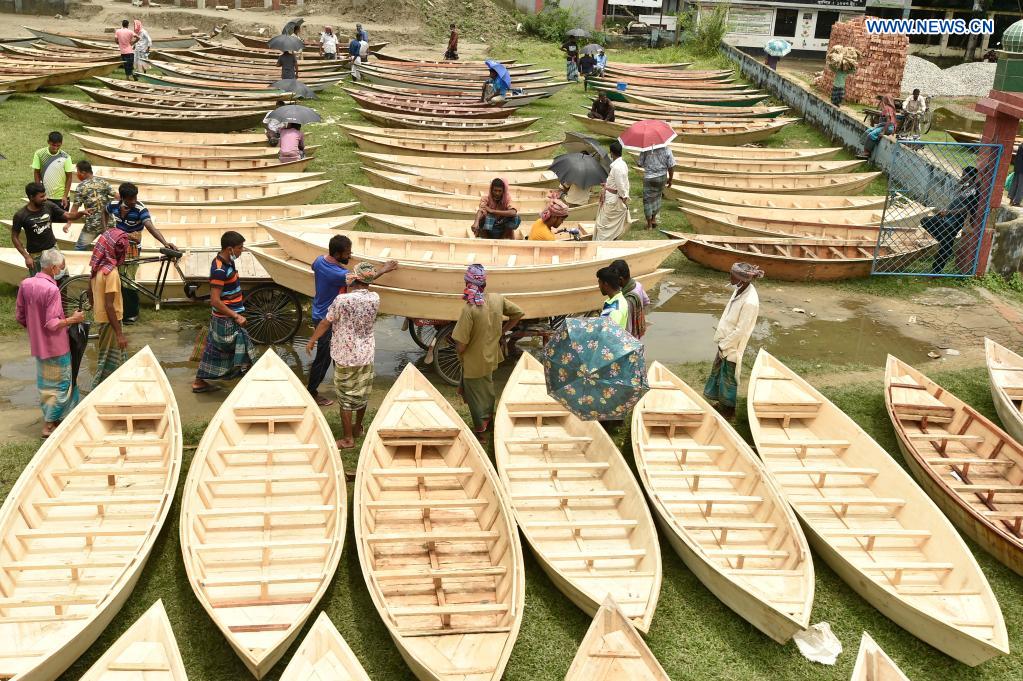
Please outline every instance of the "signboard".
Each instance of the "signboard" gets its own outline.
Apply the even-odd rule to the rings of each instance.
[[[767,8],[741,8],[733,6],[728,13],[729,32],[734,34],[753,35],[772,35],[774,9]]]
[[[866,0],[771,0],[771,4],[780,5],[785,5],[789,4],[807,6],[814,6],[824,8],[865,8],[866,4]]]
[[[662,6],[663,0],[607,0],[605,4],[613,5],[629,6],[660,9]]]
[[[905,7],[905,2],[902,0],[866,0],[866,7],[871,8],[878,8],[901,9]]]

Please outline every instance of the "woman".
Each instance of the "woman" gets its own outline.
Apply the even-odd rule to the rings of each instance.
[[[296,123],[289,123],[279,131],[279,159],[281,163],[291,162],[300,160],[305,157],[304,152],[304,135],[301,131],[301,125]]]
[[[152,40],[149,34],[144,28],[140,19],[135,19],[133,25],[133,31],[137,38],[134,44],[134,70],[133,79],[138,80],[136,73],[140,72],[144,73],[148,70],[149,54],[152,45]]]
[[[1010,205],[1014,207],[1019,207],[1023,201],[1023,143],[1017,147],[1013,162],[1013,177],[1008,189],[1008,193],[1010,198]]]
[[[863,140],[864,151],[858,156],[861,158],[869,158],[873,151],[876,147],[882,135],[895,133],[897,123],[897,116],[894,103],[890,96],[879,96],[880,104],[880,113],[878,123],[875,127],[868,129],[865,134]]]
[[[517,231],[522,219],[517,215],[517,210],[512,204],[507,182],[500,178],[495,178],[491,183],[488,194],[481,198],[480,204],[472,226],[473,233],[479,238],[492,239],[519,239]]]
[[[724,416],[730,419],[734,417],[737,402],[738,380],[741,373],[742,357],[754,330],[759,312],[759,296],[752,284],[753,279],[763,277],[764,273],[759,267],[748,263],[737,262],[732,265],[730,272],[730,286],[734,289],[717,326],[714,338],[717,350],[711,373],[704,387],[704,396]]]
[[[485,81],[481,97],[481,102],[492,104],[502,104],[505,100],[505,96],[508,91],[508,85],[502,80],[494,69],[489,69],[489,78]]]

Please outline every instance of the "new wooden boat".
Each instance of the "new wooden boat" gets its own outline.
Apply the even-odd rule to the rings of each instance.
[[[880,176],[879,172],[801,175],[780,174],[771,176],[743,175],[729,175],[726,183],[720,174],[706,173],[676,173],[672,184],[667,190],[669,196],[677,196],[674,192],[675,186],[683,186],[687,189],[721,190],[724,185],[731,190],[749,193],[836,195],[851,195],[862,190],[876,178]]]
[[[975,559],[947,519],[905,471],[867,433],[804,380],[762,349],[753,368],[747,398],[751,434],[767,470],[773,475],[803,523],[815,551],[857,593],[901,627],[955,659],[972,666],[1008,652],[1008,638],[999,606]]]
[[[644,77],[638,76],[624,76],[613,79],[601,78],[588,78],[588,85],[596,88],[607,87],[617,87],[618,83],[625,83],[629,89],[655,94],[663,88],[678,92],[689,94],[725,94],[729,95],[762,94],[762,91],[751,86],[729,80],[717,80],[697,79],[682,81],[676,79],[657,76]]]
[[[982,143],[982,134],[965,131],[953,130],[948,130],[946,131],[956,142],[965,143]],[[1017,136],[1015,139],[1015,145],[1017,146],[1023,142],[1023,136]]]
[[[239,74],[232,65],[225,68],[211,66],[201,67],[190,65],[168,63],[153,59],[151,64],[164,74],[160,79],[175,77],[182,84],[187,80],[195,81],[195,87],[204,88],[224,89],[268,87],[279,79],[280,73],[277,69],[269,70],[258,69],[255,74],[251,69]],[[310,75],[303,74],[302,80],[310,89],[319,90],[342,81],[345,76],[340,72],[335,74],[323,75],[316,74]]]
[[[198,146],[225,146],[262,147],[268,143],[264,133],[211,133],[189,132],[169,132],[95,127],[85,126],[85,130],[94,136],[153,143],[187,144]]]
[[[80,151],[92,164],[118,167],[141,168],[152,168],[168,170],[199,170],[242,172],[247,171],[260,173],[273,172],[285,172],[290,173],[302,171],[313,159],[306,158],[295,161],[281,163],[271,158],[223,159],[212,157],[179,157],[157,154],[126,153],[99,149],[82,148]]]
[[[560,184],[556,174],[548,170],[519,170],[507,171],[465,170],[459,169],[456,175],[457,180],[464,184],[487,185],[496,177],[500,177],[508,182],[511,187],[531,187],[556,188]],[[397,163],[368,162],[363,166],[363,170],[376,170],[403,175],[416,176],[429,182],[425,183],[434,187],[448,184],[452,179],[452,172],[445,169],[414,166]]]
[[[368,65],[376,72],[393,74],[399,76],[416,76],[437,77],[454,80],[468,80],[474,83],[480,83],[488,77],[489,68],[485,63],[475,62],[471,64],[472,68],[466,68],[465,63],[447,65],[441,64],[426,66],[416,65],[410,66],[397,63],[389,63],[377,61]],[[506,68],[515,84],[532,81],[549,79],[549,69],[535,68],[529,65],[513,65]]]
[[[126,140],[102,136],[94,136],[77,133],[70,133],[80,142],[81,146],[96,149],[110,150],[124,153],[187,158],[221,158],[225,159],[254,158],[273,159],[278,157],[280,153],[279,149],[270,147],[197,145],[184,143],[158,142],[150,142],[132,139]],[[311,145],[306,148],[306,156],[313,156],[320,145]]]
[[[50,76],[46,75],[28,76],[22,76],[0,75],[0,88],[16,92],[34,92],[45,85]]]
[[[588,614],[596,614],[603,600],[612,596],[637,628],[647,632],[657,604],[662,576],[659,546],[651,515],[633,475],[617,447],[598,421],[582,421],[548,394],[543,365],[528,353],[522,354],[502,393],[494,418],[495,461],[502,482],[509,495],[519,527],[547,575],[565,595]]]
[[[225,132],[241,130],[260,124],[266,111],[247,111],[238,113],[204,111],[195,109],[178,111],[137,108],[107,104],[91,103],[47,97],[42,97],[71,118],[87,125],[118,128],[131,127],[143,129],[170,131]]]
[[[678,124],[669,122],[677,134],[676,140],[681,143],[706,143],[711,142],[717,145],[735,146],[763,141],[797,119],[767,119],[768,122],[743,124],[708,123]],[[570,114],[590,132],[599,136],[617,138],[629,127],[630,123],[611,122],[591,119],[584,115]]]
[[[473,220],[479,207],[480,198],[476,196],[453,194],[440,194],[386,189],[348,184],[365,210],[369,212],[449,219],[459,218]],[[547,205],[547,199],[517,199],[513,193],[512,198],[519,215],[523,222],[536,220]],[[597,202],[569,208],[568,219],[575,221],[595,219],[599,208]]]
[[[68,32],[62,32],[38,29],[26,26],[21,26],[36,37],[50,43],[72,47],[76,46],[70,39],[87,40],[110,45],[112,49],[116,48],[116,44],[113,40],[112,34],[83,34]],[[155,35],[153,39],[153,46],[164,49],[181,48],[187,48],[194,45],[195,41],[192,37],[170,36]]]
[[[61,68],[43,70],[32,68],[0,68],[0,84],[5,89],[10,89],[21,92],[27,92],[34,91],[42,87],[52,87],[70,84],[93,77],[106,75],[114,71],[119,65],[114,62],[88,66],[70,67],[66,66]]]
[[[360,135],[366,137],[392,138],[417,142],[451,142],[464,143],[523,142],[534,141],[539,132],[535,131],[484,131],[462,130],[441,130],[396,128],[339,124],[338,127],[348,133]]]
[[[704,234],[745,237],[798,237],[816,239],[860,240],[872,244],[877,244],[881,226],[866,224],[842,224],[842,220],[826,217],[800,219],[801,213],[793,219],[743,217],[710,211],[698,211],[683,206],[682,211],[693,228]],[[885,226],[885,233],[899,233],[901,239],[919,245],[934,243],[933,239],[916,225],[920,220],[911,218],[900,225],[893,224]]]
[[[720,204],[727,211],[729,206],[740,206],[779,209],[791,211],[853,209],[883,209],[886,201],[886,195],[822,195],[774,194],[701,188],[683,185],[673,185],[669,189],[670,193],[682,200],[688,200],[705,204]]]
[[[255,57],[242,57],[195,50],[189,51],[160,51],[152,51],[160,61],[188,65],[193,65],[203,68],[214,68],[221,69],[237,67],[239,73],[263,73],[280,74],[280,68],[274,59]],[[349,71],[350,59],[334,60],[311,60],[300,56],[299,67],[303,75],[330,75]]]
[[[462,62],[455,62],[431,60],[425,60],[393,55],[382,51],[375,56],[380,60],[390,62],[404,63],[414,68],[427,67],[434,65],[445,65],[453,63],[472,68],[472,65],[467,65]],[[499,62],[509,67],[516,64],[516,60],[498,60]]]
[[[154,222],[159,227],[179,225],[187,223],[200,223],[212,228],[218,228],[225,223],[253,223],[283,219],[308,218],[322,218],[346,215],[351,215],[358,206],[357,202],[305,205],[215,207],[211,206],[181,206],[169,207],[146,202]]]
[[[207,204],[215,206],[250,205],[303,205],[315,200],[330,184],[331,180],[262,184],[247,186],[180,186],[146,185],[138,184],[140,194],[145,197],[147,201],[164,206],[189,206],[197,204]]]
[[[751,158],[739,160],[686,157],[676,158],[676,168],[682,172],[754,175],[806,175],[848,173],[863,163],[862,160],[839,161],[817,160],[813,159],[766,160]],[[726,183],[728,178],[722,178]]]
[[[321,612],[280,677],[280,681],[370,681],[369,677],[348,645],[325,612]]]
[[[960,530],[1017,573],[1023,574],[1023,446],[976,410],[909,365],[890,355],[886,363],[885,382],[886,407],[895,429],[904,459],[920,485]]]
[[[686,565],[720,600],[766,635],[783,644],[808,625],[814,593],[814,571],[806,539],[784,497],[753,452],[731,426],[698,393],[657,361],[648,370],[650,388],[633,410],[631,438],[638,476],[663,532]]]
[[[636,65],[619,64],[608,64],[604,70],[605,73],[626,76],[654,77],[676,80],[707,80],[730,81],[734,80],[734,73],[730,70],[687,70],[657,69]]]
[[[471,229],[471,220],[450,220],[371,213],[362,213],[362,219],[378,233],[390,233],[435,236],[447,238],[476,238]],[[563,231],[555,235],[560,240],[588,240],[592,238],[594,223],[567,221],[562,224]],[[524,237],[529,234],[523,234],[520,226],[520,235]]]
[[[235,91],[229,93],[213,91],[205,91],[188,88],[118,79],[95,78],[109,89],[152,95],[166,95],[178,97],[192,97],[197,100],[236,101],[243,103],[259,102],[265,104],[268,109],[274,108],[275,103],[282,100],[289,101],[294,99],[294,94],[273,90],[264,90],[248,92]]]
[[[181,550],[188,578],[197,599],[256,679],[263,677],[293,642],[334,576],[343,545],[347,508],[345,479],[340,456],[325,416],[290,367],[271,350],[264,353],[217,410],[197,448],[183,490],[180,529]]]
[[[448,321],[457,321],[465,304],[460,293],[443,294],[380,286],[373,286],[374,290],[381,296],[380,312],[397,316]],[[590,284],[584,288],[542,291],[529,293],[510,293],[507,297],[523,309],[526,318],[532,319],[588,312],[599,309],[604,299],[595,285]],[[307,296],[314,295],[313,274],[307,263],[289,257],[283,249],[254,246],[247,249],[276,283]],[[635,277],[649,293],[672,269],[660,269],[649,274]],[[24,274],[23,257],[20,266]],[[0,250],[0,264],[4,260]]]
[[[608,596],[598,609],[565,677],[566,681],[669,681],[669,677],[637,631],[635,627],[612,597]]]
[[[483,171],[503,173],[522,171],[547,171],[554,159],[535,159],[471,158],[453,158],[374,153],[359,151],[355,154],[363,161],[370,165],[393,165],[412,166],[450,171]]]
[[[723,107],[707,105],[689,104],[674,102],[665,102],[657,104],[649,104],[622,102],[614,102],[615,111],[624,114],[647,116],[656,119],[669,119],[684,118],[689,115],[698,114],[702,116],[768,118],[774,118],[789,111],[788,107],[780,106]]]
[[[466,105],[477,107],[490,105],[481,103],[478,91],[451,90],[445,89],[424,89],[392,87],[361,81],[357,90],[342,88],[347,92],[352,92],[371,95],[379,99],[422,99],[426,98],[437,101],[444,101],[454,105]],[[545,92],[537,92],[529,94],[506,94],[505,99],[499,108],[519,108],[551,96]],[[483,83],[485,77],[477,81]]]
[[[386,154],[392,154],[421,157],[460,158],[460,157],[479,158],[542,159],[549,158],[562,142],[484,142],[472,143],[450,142],[424,142],[376,136],[371,137],[349,132],[349,136],[362,151]]]
[[[492,179],[473,182],[458,182],[459,174],[455,180],[447,180],[413,174],[396,173],[364,167],[363,172],[372,185],[380,188],[441,194],[456,194],[472,196],[481,196],[488,193]],[[547,200],[551,192],[550,187],[533,187],[508,184],[517,200]]]
[[[664,232],[673,238],[680,239],[679,248],[689,260],[722,272],[729,272],[734,262],[743,261],[759,266],[768,278],[785,281],[832,281],[871,276],[876,261],[881,269],[887,259],[908,262],[924,256],[935,244],[923,239],[908,250],[896,250],[861,239],[848,240],[771,237],[738,237]]]
[[[279,54],[279,50],[269,50],[268,43],[272,37],[267,37],[236,33],[232,32],[232,36],[240,43],[245,46],[251,48],[258,48]],[[390,43],[384,42],[369,43],[369,49],[370,53],[374,53],[385,48]],[[310,40],[306,40],[305,43],[307,50],[314,54],[318,50],[320,46],[318,41]],[[302,57],[305,58],[305,52]]]
[[[352,240],[352,266],[364,260],[378,267],[391,260],[397,260],[400,266],[382,282],[388,287],[442,293],[457,291],[464,283],[465,268],[477,262],[487,268],[489,290],[503,293],[536,291],[540,280],[545,288],[562,289],[582,287],[592,282],[596,271],[617,259],[625,259],[634,275],[642,275],[654,271],[674,250],[675,244],[669,241],[575,242],[535,242],[516,240],[445,239],[441,243],[436,237],[348,232],[343,233]],[[330,239],[338,233],[337,228],[323,226],[323,220],[290,220],[263,224],[274,240],[291,258],[310,264],[318,257],[326,253]]]
[[[723,94],[711,91],[701,93],[687,92],[672,88],[650,88],[630,87],[625,93],[619,93],[616,86],[606,85],[593,85],[596,90],[611,93],[621,97],[627,101],[636,101],[637,97],[646,99],[655,98],[681,103],[720,106],[749,107],[759,105],[770,96],[768,94],[751,91],[745,94]]]
[[[832,158],[840,152],[843,148],[796,148],[734,147],[692,144],[673,144],[671,148],[674,156],[687,162],[688,158],[729,160],[734,159],[741,162],[754,161],[820,161]],[[710,169],[698,172],[719,172]],[[829,170],[824,172],[835,172]]]
[[[142,681],[187,681],[187,675],[172,628],[161,600],[157,600],[104,654],[79,681],[116,681],[120,679],[138,679]]]
[[[773,221],[779,220],[839,225],[880,225],[885,215],[884,209],[869,209],[847,208],[803,209],[794,215],[790,209],[753,206],[734,206],[680,199],[679,204],[681,209],[715,213],[758,220]],[[921,218],[929,213],[930,209],[920,204],[907,202],[904,209],[900,209],[897,220],[893,220],[889,214],[889,223],[907,223],[915,219]]]
[[[157,110],[179,110],[238,113],[248,111],[266,113],[268,108],[266,104],[257,101],[249,102],[237,102],[209,99],[191,99],[187,97],[173,97],[162,95],[151,95],[89,87],[78,85],[77,87],[96,102],[118,106],[126,106]]]
[[[392,385],[370,425],[363,444],[354,489],[354,532],[363,576],[379,614],[406,663],[421,681],[501,680],[522,620],[525,593],[523,556],[509,504],[486,453],[458,413],[410,362]]]
[[[90,392],[47,439],[17,479],[0,508],[0,566],[4,583],[0,628],[6,641],[0,660],[0,677],[29,681],[56,679],[107,627],[132,592],[167,517],[182,464],[181,424],[175,396],[158,360],[147,345]]]
[[[1003,427],[1018,442],[1023,442],[1023,377],[1023,358],[989,338],[985,338],[985,356],[993,402]]]
[[[481,120],[502,119],[510,117],[515,112],[513,108],[500,108],[477,105],[466,106],[458,103],[441,102],[431,103],[418,102],[414,100],[400,100],[353,92],[348,92],[349,96],[358,104],[359,108],[389,113],[394,113],[406,115],[422,115],[436,117],[444,117]]]
[[[852,676],[850,681],[910,681],[888,656],[867,633],[863,632]]]
[[[305,182],[322,179],[326,172],[309,172],[281,173],[271,172],[264,173],[252,172],[241,173],[235,172],[214,172],[160,169],[161,168],[135,168],[113,167],[93,165],[93,174],[107,180],[113,185],[125,182],[132,182],[141,185],[217,187],[230,186],[249,186],[265,184]]]
[[[154,70],[143,74],[137,74],[143,82],[156,85],[161,85],[203,92],[212,92],[222,95],[243,93],[248,94],[275,93],[280,92],[270,86],[273,81],[266,79],[256,81],[250,80],[219,80],[159,74],[157,76]],[[322,91],[327,85],[323,83],[311,82],[306,85],[315,91]]]
[[[510,117],[502,119],[476,119],[441,117],[428,115],[404,114],[371,110],[363,108],[355,108],[356,112],[369,121],[382,125],[414,129],[491,131],[510,130],[522,130],[532,125],[539,118]]]
[[[429,90],[440,89],[445,89],[476,93],[480,92],[481,86],[480,82],[476,82],[457,80],[448,80],[441,77],[434,77],[402,74],[394,75],[388,72],[375,70],[370,66],[362,65],[359,71],[368,82],[392,87],[425,89]],[[547,82],[539,81],[524,84],[523,93],[527,95],[532,94],[543,93],[552,95],[568,86],[570,82]]]

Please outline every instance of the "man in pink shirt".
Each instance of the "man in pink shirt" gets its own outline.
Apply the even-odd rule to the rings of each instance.
[[[134,43],[138,38],[136,34],[130,29],[128,20],[123,20],[121,24],[121,28],[115,31],[115,39],[118,45],[120,54],[123,62],[126,78],[138,80],[133,74],[134,64]]]
[[[64,272],[64,258],[55,247],[43,252],[40,257],[40,272],[22,281],[16,298],[16,321],[28,331],[31,353],[37,360],[37,382],[44,422],[42,437],[47,438],[80,400],[78,390],[73,379],[70,348],[67,327],[83,321],[85,315],[79,310],[69,318],[65,317],[60,293],[55,280]]]

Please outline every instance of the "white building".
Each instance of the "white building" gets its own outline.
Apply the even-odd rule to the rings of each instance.
[[[864,14],[865,0],[786,0],[743,2],[730,2],[729,19],[731,30],[724,40],[739,48],[762,48],[770,39],[777,38],[784,39],[793,45],[793,50],[819,52],[826,51],[832,25],[838,21]],[[700,4],[705,9],[716,4],[715,0],[708,0]]]

